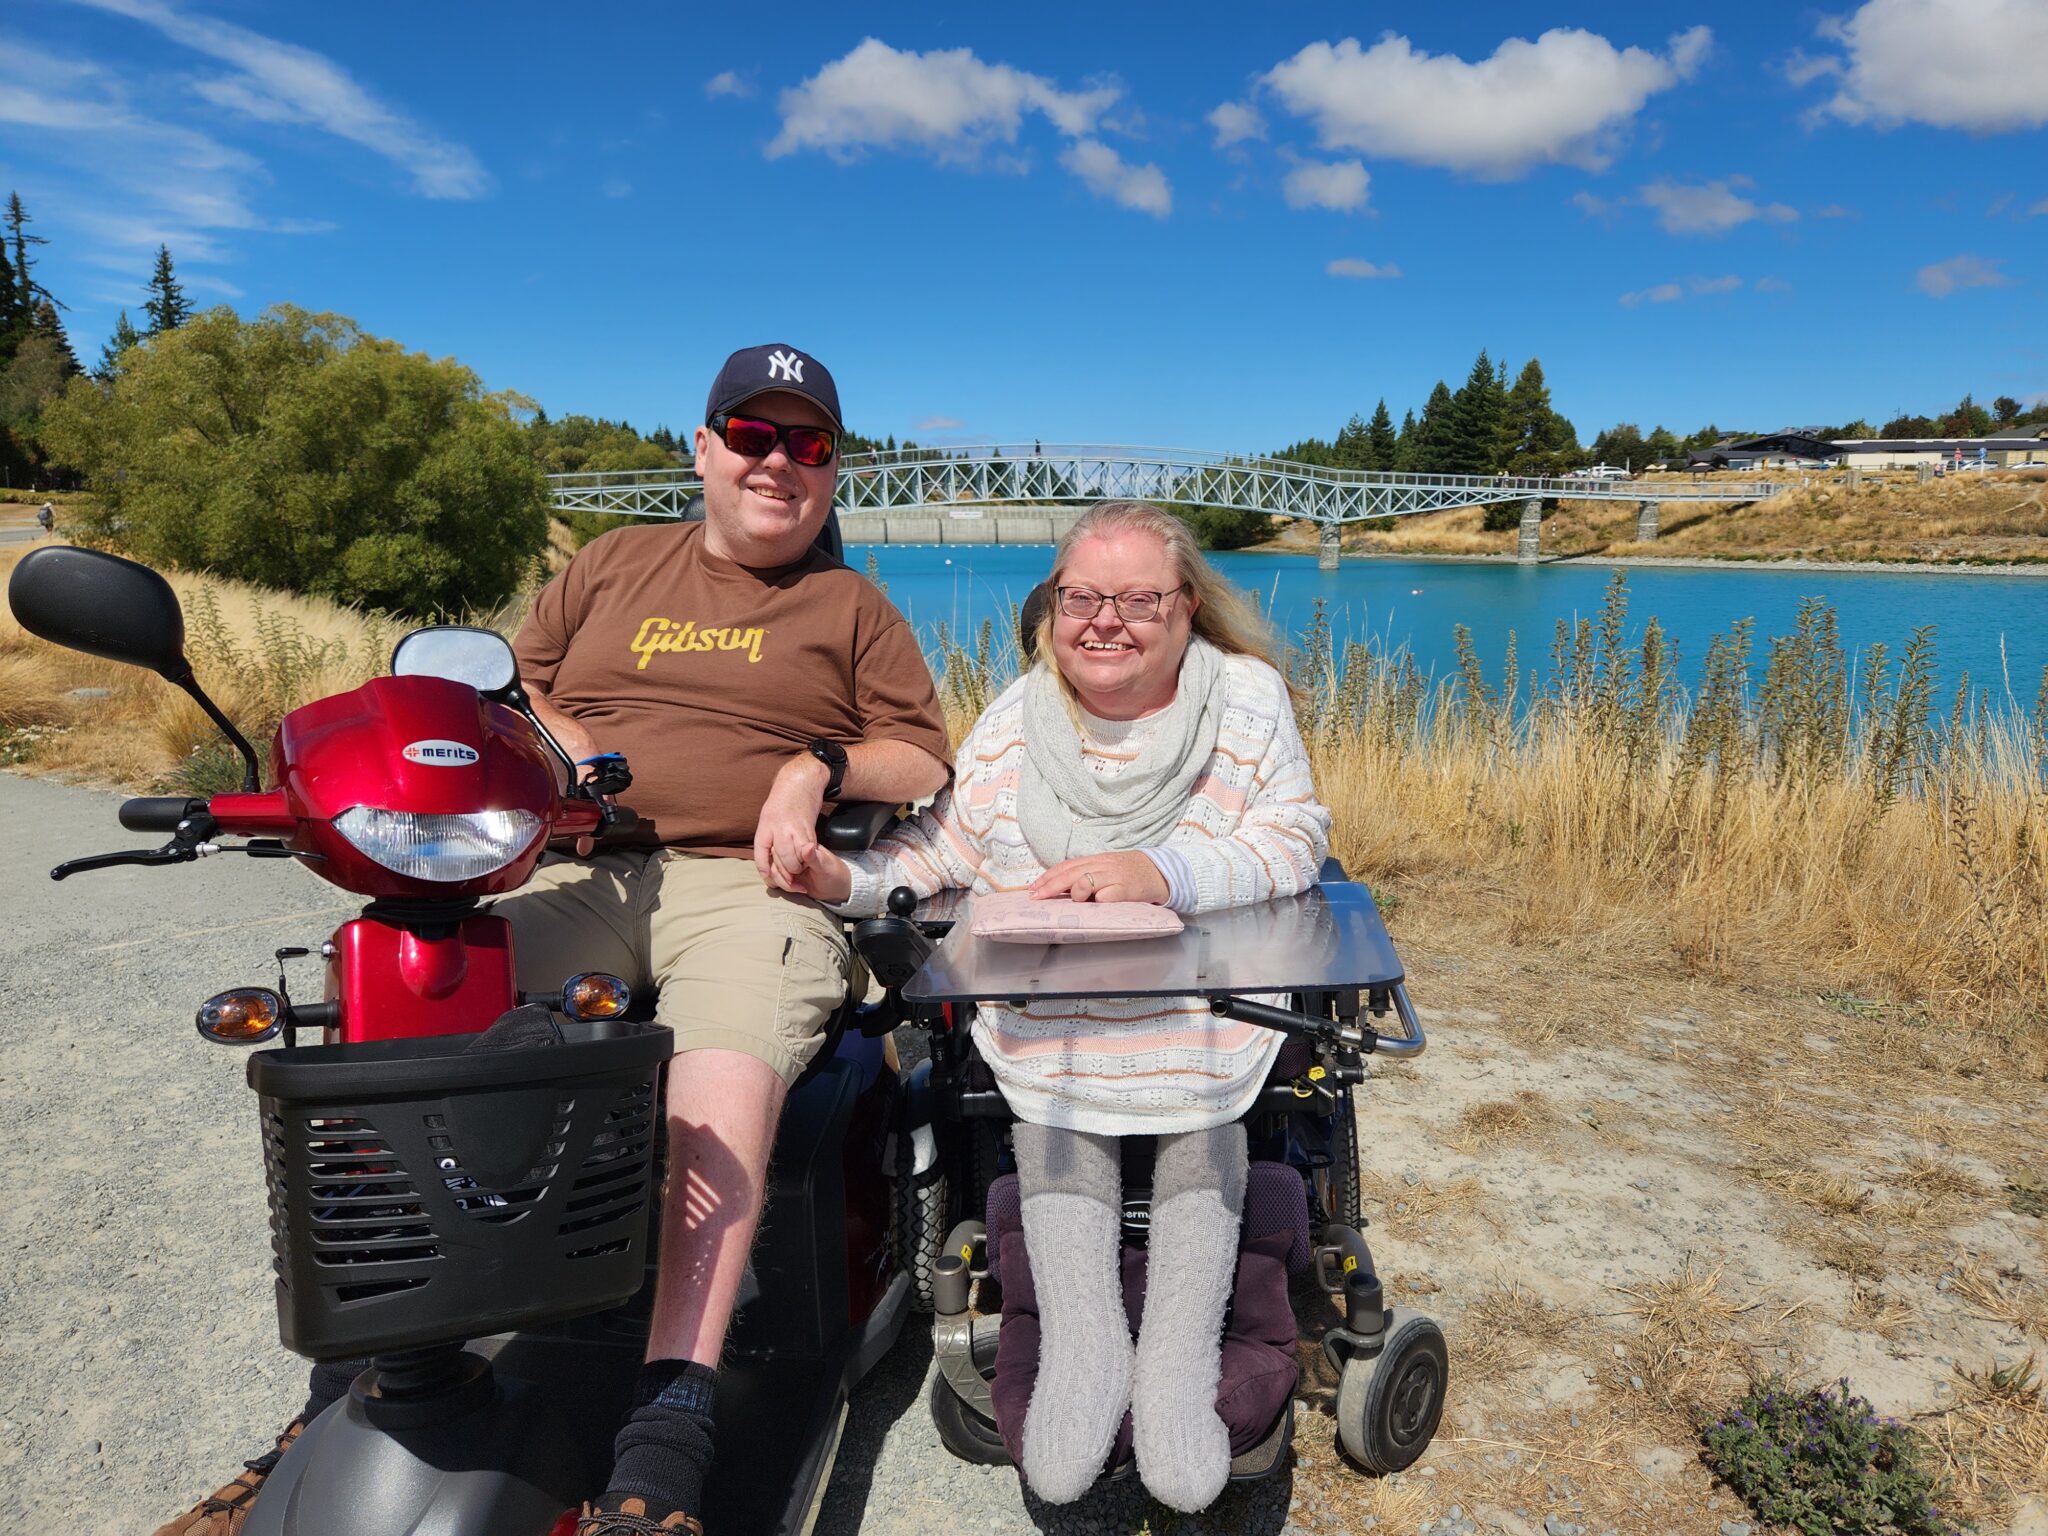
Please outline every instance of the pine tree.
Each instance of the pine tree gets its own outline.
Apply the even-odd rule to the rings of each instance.
[[[1386,402],[1382,396],[1367,429],[1368,455],[1367,468],[1379,471],[1391,471],[1396,467],[1397,439]]]
[[[1396,440],[1393,468],[1404,473],[1416,471],[1417,423],[1412,407],[1404,412],[1404,418]]]
[[[1437,474],[1456,472],[1451,468],[1458,414],[1455,398],[1441,378],[1432,391],[1412,434],[1411,467],[1415,472]]]
[[[4,243],[0,243],[0,367],[11,360],[22,342],[32,331],[32,311],[6,254]]]
[[[93,377],[103,383],[111,383],[121,372],[121,357],[131,348],[141,343],[144,338],[133,326],[125,309],[119,315],[113,334],[105,344],[99,362],[93,371]],[[544,424],[544,413],[536,411],[536,424]]]
[[[143,307],[151,322],[147,336],[158,336],[183,324],[191,315],[191,306],[175,276],[172,260],[166,246],[160,245],[153,272],[148,285],[150,296]]]
[[[32,274],[33,263],[27,247],[48,244],[47,238],[26,234],[26,226],[34,221],[26,212],[17,192],[10,192],[5,219],[12,241],[14,270],[22,301],[32,308],[38,299],[49,301],[54,308],[62,308],[46,288],[34,281]]]
[[[46,296],[35,300],[33,316],[33,333],[50,339],[67,380],[83,371],[59,317],[55,302]]]
[[[1486,351],[1482,348],[1464,385],[1451,400],[1451,408],[1438,451],[1447,473],[1472,475],[1490,474],[1497,468],[1507,394]]]
[[[1357,470],[1373,467],[1369,463],[1370,449],[1367,426],[1362,418],[1354,413],[1337,435],[1332,456],[1335,468]]]
[[[1510,446],[1505,463],[1512,473],[1531,476],[1554,475],[1571,466],[1567,461],[1576,457],[1578,445],[1572,424],[1553,410],[1540,359],[1530,359],[1507,394],[1503,414]]]

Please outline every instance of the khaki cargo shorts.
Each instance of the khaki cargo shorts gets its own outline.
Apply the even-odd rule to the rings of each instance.
[[[849,946],[839,919],[808,899],[767,890],[751,860],[695,855],[665,849],[603,852],[583,860],[550,854],[527,886],[494,907],[512,926],[518,985],[525,990],[552,990],[573,974],[596,970],[621,976],[640,994],[658,986],[657,1022],[674,1030],[677,1052],[716,1047],[751,1055],[769,1064],[787,1085],[794,1080],[822,1044],[822,1031],[848,991]]]

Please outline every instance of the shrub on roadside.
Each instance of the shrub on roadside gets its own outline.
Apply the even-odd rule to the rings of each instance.
[[[1935,1500],[1942,1491],[1923,1463],[1927,1451],[1917,1431],[1875,1414],[1866,1400],[1851,1393],[1846,1377],[1836,1386],[1798,1390],[1774,1376],[1753,1384],[1726,1416],[1703,1431],[1705,1457],[1710,1467],[1766,1521],[1816,1536],[1960,1536],[1961,1529],[1943,1517]]]
[[[547,538],[547,488],[504,401],[485,395],[474,373],[452,360],[436,360],[363,333],[347,318],[279,306],[250,323],[219,307],[136,349],[110,386],[79,378],[44,413],[44,435],[58,459],[83,471],[96,496],[74,519],[78,537],[119,547],[148,563],[216,572],[252,583],[423,617],[496,605],[525,579]]]

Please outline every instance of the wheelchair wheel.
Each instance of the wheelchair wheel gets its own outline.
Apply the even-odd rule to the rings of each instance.
[[[921,1174],[914,1172],[915,1150],[911,1135],[900,1129],[895,1138],[896,1154],[891,1183],[889,1251],[894,1264],[911,1279],[913,1310],[927,1314],[933,1311],[933,1281],[940,1250],[947,1228],[947,1182],[940,1162]]]
[[[930,1410],[943,1445],[955,1457],[977,1465],[1009,1465],[1011,1459],[996,1425],[969,1406],[949,1387],[944,1376],[934,1376],[930,1392]]]
[[[1392,1310],[1383,1347],[1374,1357],[1354,1356],[1343,1367],[1335,1409],[1342,1448],[1367,1471],[1382,1475],[1406,1469],[1422,1455],[1438,1427],[1444,1405],[1448,1371],[1447,1349],[1440,1329],[1433,1320],[1399,1306]]]

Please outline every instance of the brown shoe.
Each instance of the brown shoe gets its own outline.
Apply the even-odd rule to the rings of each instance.
[[[676,1509],[657,1521],[649,1512],[646,1501],[638,1497],[626,1497],[612,1510],[599,1507],[610,1500],[584,1503],[574,1536],[660,1536],[664,1533],[686,1533],[690,1536],[703,1536],[703,1525],[697,1520]]]
[[[189,1511],[157,1529],[155,1536],[239,1536],[259,1488],[304,1427],[304,1421],[295,1419],[279,1436],[272,1451],[244,1463],[244,1472]]]

